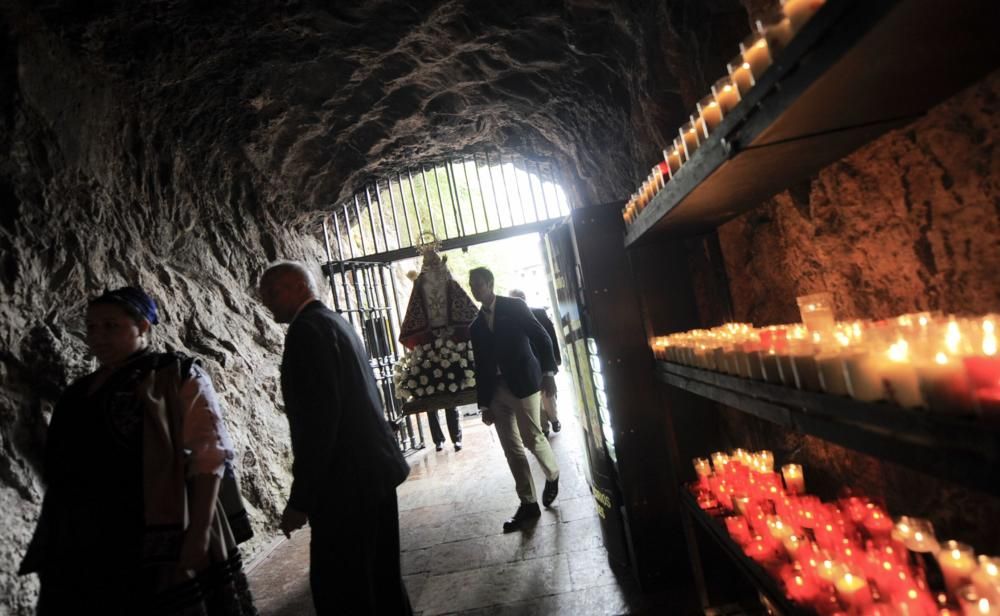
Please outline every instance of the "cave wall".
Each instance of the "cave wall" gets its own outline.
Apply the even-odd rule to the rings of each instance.
[[[289,482],[287,426],[279,408],[277,363],[283,334],[252,294],[262,266],[279,256],[317,261],[322,251],[313,236],[281,227],[270,214],[282,205],[265,199],[265,179],[236,144],[200,142],[187,135],[168,107],[142,104],[129,85],[70,51],[42,22],[19,21],[17,33],[0,29],[3,75],[0,79],[0,201],[0,486],[0,613],[30,614],[37,590],[35,576],[17,577],[15,572],[35,523],[44,488],[38,477],[47,424],[55,399],[69,382],[95,368],[83,344],[83,315],[87,299],[105,289],[137,282],[159,301],[162,324],[154,328],[154,345],[201,357],[219,393],[236,449],[243,489],[258,536],[246,547],[249,555],[270,538]]]
[[[834,293],[838,315],[844,318],[880,318],[921,310],[939,310],[945,313],[978,314],[997,310],[1000,305],[1000,278],[995,270],[1000,254],[1000,71],[937,106],[922,119],[884,136],[822,170],[815,178],[775,197],[719,229],[737,318],[765,325],[799,320],[795,296],[826,289]]]
[[[556,159],[577,204],[602,203],[625,196],[673,134],[688,100],[703,86],[702,68],[725,60],[713,51],[723,28],[737,29],[746,19],[737,0],[608,3],[585,0],[491,3],[457,1],[367,2],[335,7],[308,1],[228,3],[169,0],[80,2],[0,0],[0,529],[0,611],[29,614],[37,589],[35,579],[14,574],[35,522],[44,488],[37,475],[52,405],[68,382],[94,368],[82,340],[85,301],[106,287],[138,282],[158,298],[163,315],[154,343],[202,357],[223,400],[257,537],[249,553],[268,540],[288,487],[290,454],[276,376],[283,332],[258,305],[253,286],[264,263],[276,258],[323,259],[318,222],[324,209],[351,194],[361,182],[388,171],[482,149]]]

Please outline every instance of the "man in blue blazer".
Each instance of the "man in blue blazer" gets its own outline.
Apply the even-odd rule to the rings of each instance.
[[[480,312],[470,327],[474,354],[478,404],[487,425],[494,424],[514,480],[520,504],[513,517],[503,524],[504,533],[520,530],[531,520],[541,516],[525,448],[530,449],[543,469],[546,479],[541,502],[549,507],[557,496],[559,471],[554,455],[540,425],[540,411],[541,391],[555,397],[556,389],[554,377],[556,365],[549,336],[520,299],[495,296],[493,275],[487,268],[474,268],[469,275],[469,284],[474,298],[482,304]]]
[[[310,548],[310,583],[317,614],[413,614],[401,575],[398,508],[395,491],[410,471],[387,422],[366,351],[353,327],[318,300],[314,278],[300,263],[282,262],[269,266],[259,281],[261,298],[278,323],[289,323],[281,367],[281,386],[290,429],[293,458],[293,482],[280,527],[287,536],[308,522],[312,532]]]

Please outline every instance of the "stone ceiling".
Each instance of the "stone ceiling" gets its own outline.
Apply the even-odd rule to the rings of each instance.
[[[88,82],[107,84],[106,91],[89,93],[124,102],[131,110],[124,131],[137,131],[134,141],[152,141],[162,176],[171,176],[177,148],[203,164],[233,167],[233,157],[245,159],[268,187],[252,198],[284,203],[295,211],[277,210],[277,216],[316,209],[345,195],[370,175],[460,152],[496,150],[557,158],[577,177],[580,200],[595,203],[625,196],[656,158],[666,127],[676,127],[684,110],[708,86],[703,67],[721,66],[725,58],[712,49],[733,50],[747,23],[746,11],[734,0],[611,3],[587,0],[487,2],[455,1],[366,2],[338,8],[310,2],[46,2],[28,10],[24,5],[7,8],[15,33],[42,28],[58,38],[66,61],[75,64]],[[72,110],[54,108],[52,122],[72,116]],[[38,98],[52,97],[48,82],[39,84]],[[30,79],[21,88],[32,97]],[[69,99],[88,96],[75,90]]]

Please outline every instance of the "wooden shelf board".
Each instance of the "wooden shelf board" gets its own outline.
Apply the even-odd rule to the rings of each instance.
[[[1000,494],[1000,427],[971,418],[902,408],[886,403],[865,403],[848,398],[755,381],[667,362],[657,362],[657,378],[661,381],[794,431],[812,435],[869,455],[903,465],[918,471],[995,495]]]

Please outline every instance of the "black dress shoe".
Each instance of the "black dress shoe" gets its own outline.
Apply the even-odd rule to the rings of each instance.
[[[462,442],[457,440],[454,444],[455,451],[461,451],[463,447]]]
[[[558,478],[552,481],[546,481],[542,496],[542,502],[545,507],[549,507],[558,495]]]
[[[435,444],[436,448],[436,452],[437,450],[439,452],[443,450],[444,444],[442,441],[441,443],[437,443]]]
[[[561,423],[557,420],[556,420],[552,422],[552,431],[555,432],[560,432],[561,430]]]
[[[529,520],[535,519],[540,517],[541,513],[540,509],[537,503],[522,503],[518,508],[513,517],[504,522],[503,527],[503,533],[509,533],[519,530],[526,525]]]

